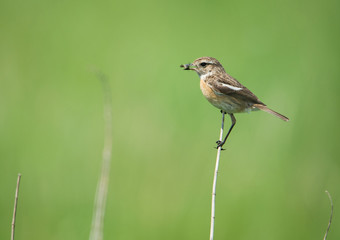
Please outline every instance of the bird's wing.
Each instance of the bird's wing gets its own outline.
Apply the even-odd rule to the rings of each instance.
[[[252,103],[256,103],[263,104],[251,91],[240,83],[235,79],[229,75],[227,73],[226,75],[220,76],[219,77],[214,79],[214,81],[209,81],[209,85],[211,85],[213,90],[214,90],[215,94],[222,95],[226,95],[241,99],[248,102]]]

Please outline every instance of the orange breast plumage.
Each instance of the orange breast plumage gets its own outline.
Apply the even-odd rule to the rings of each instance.
[[[201,79],[200,82],[200,88],[202,92],[205,97],[211,104],[217,108],[222,110],[228,113],[235,113],[247,111],[246,108],[242,102],[231,96],[229,96],[222,94],[216,94],[213,90],[205,81]]]

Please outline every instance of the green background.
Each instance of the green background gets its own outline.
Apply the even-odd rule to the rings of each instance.
[[[317,1],[302,0],[274,1],[147,1],[15,1],[1,0],[0,6],[0,239],[9,239],[15,187],[18,171],[23,175],[17,217],[16,239],[87,239],[89,235],[94,197],[100,167],[104,133],[102,88],[94,72],[103,72],[109,79],[112,89],[113,133],[113,155],[104,234],[105,239],[209,239],[211,187],[216,154],[215,143],[219,134],[221,114],[203,98],[199,88],[199,78],[195,73],[181,70],[179,66],[203,56],[211,56],[219,59],[228,72],[251,90],[271,108],[289,117],[291,121],[286,123],[264,112],[236,115],[237,123],[222,155],[217,190],[215,239],[322,239],[328,222],[330,206],[325,190],[330,191],[334,201],[334,219],[328,239],[340,239],[340,150],[339,146],[340,36],[340,2],[335,0]],[[226,127],[231,123],[227,118]]]

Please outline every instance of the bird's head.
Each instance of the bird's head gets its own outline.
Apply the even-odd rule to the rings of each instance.
[[[222,73],[226,71],[224,69],[223,67],[217,59],[210,57],[202,57],[197,59],[193,62],[194,63],[182,65],[180,66],[184,68],[184,70],[193,70],[197,72],[199,76],[205,76],[214,74],[218,73]]]

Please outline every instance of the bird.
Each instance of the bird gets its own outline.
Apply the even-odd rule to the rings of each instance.
[[[224,114],[228,114],[231,119],[231,126],[223,141],[218,140],[216,149],[222,148],[236,123],[235,113],[251,112],[252,111],[261,110],[271,114],[285,121],[290,121],[287,117],[267,107],[267,105],[260,101],[256,95],[234,78],[227,73],[221,63],[216,59],[212,57],[200,57],[193,62],[188,64],[180,65],[185,70],[193,70],[200,76],[200,88],[204,96],[212,105],[221,110],[224,120]]]

